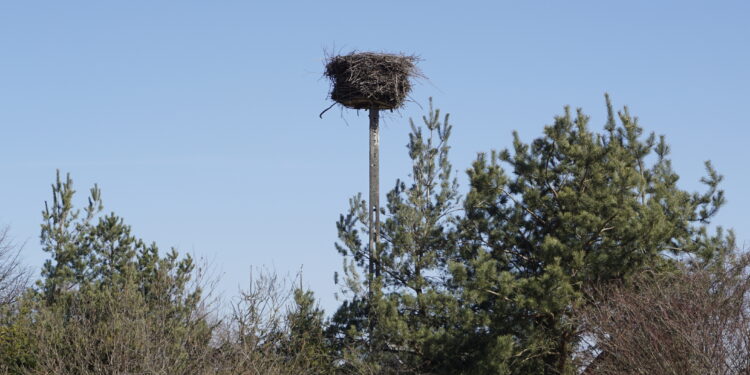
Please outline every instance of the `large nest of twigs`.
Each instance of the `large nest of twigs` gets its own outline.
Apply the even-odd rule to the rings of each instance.
[[[330,98],[346,107],[356,109],[393,109],[401,107],[406,99],[411,89],[411,78],[421,76],[415,65],[418,60],[415,56],[368,52],[354,53],[329,57],[327,61],[325,74],[331,81],[332,85],[330,93]]]

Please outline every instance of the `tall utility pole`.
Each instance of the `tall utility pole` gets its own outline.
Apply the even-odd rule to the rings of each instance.
[[[379,215],[380,212],[379,207],[379,109],[372,106],[369,110],[369,198],[368,205],[369,247],[368,251],[369,255],[368,290],[368,332],[370,336],[369,344],[373,345],[372,333],[376,323],[374,319],[375,315],[373,311],[375,299],[374,298],[375,281],[378,277],[380,268],[378,261],[378,248],[380,224]]]
[[[378,252],[378,247],[380,227],[380,221],[379,216],[380,212],[379,205],[379,109],[375,107],[369,109],[369,212],[369,271],[370,295],[372,295],[372,287],[373,279],[379,277],[380,271]]]

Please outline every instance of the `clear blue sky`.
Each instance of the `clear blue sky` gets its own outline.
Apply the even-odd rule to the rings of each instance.
[[[725,177],[728,202],[716,223],[737,229],[740,240],[750,239],[747,213],[750,209],[748,161],[750,84],[750,1],[465,1],[335,1],[263,2],[241,1],[3,1],[0,7],[0,224],[10,224],[13,237],[26,242],[24,260],[37,268],[45,258],[38,241],[40,214],[56,169],[71,173],[83,204],[85,191],[95,182],[102,188],[106,209],[116,211],[144,239],[210,259],[223,277],[219,287],[228,297],[248,281],[251,266],[268,266],[283,274],[293,274],[304,264],[304,282],[315,291],[328,311],[334,307],[332,274],[342,263],[332,244],[336,241],[335,222],[351,195],[367,189],[367,117],[352,111],[331,110],[321,121],[317,114],[327,106],[327,82],[321,78],[324,50],[371,50],[416,53],[425,60],[419,65],[430,80],[416,85],[412,98],[424,108],[433,96],[436,106],[453,114],[453,162],[461,177],[477,152],[508,147],[515,128],[529,141],[567,104],[585,109],[596,128],[604,123],[604,91],[611,93],[616,106],[628,105],[647,130],[666,135],[672,146],[674,163],[686,189],[697,189],[703,161],[710,158]],[[406,149],[409,117],[420,117],[424,110],[412,102],[400,113],[386,115],[382,135],[382,192],[408,173]]]

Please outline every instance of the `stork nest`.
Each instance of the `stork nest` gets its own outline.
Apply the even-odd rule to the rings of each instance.
[[[331,80],[330,98],[343,106],[354,109],[393,109],[401,107],[404,103],[411,89],[410,78],[422,76],[414,64],[419,60],[414,56],[369,52],[333,56],[328,58],[324,75]]]

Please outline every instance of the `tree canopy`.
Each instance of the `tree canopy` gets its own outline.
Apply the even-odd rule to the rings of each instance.
[[[570,375],[582,372],[581,364],[596,364],[585,373],[619,373],[622,362],[634,369],[643,350],[670,342],[693,343],[703,339],[690,335],[691,331],[740,343],[748,330],[747,257],[738,256],[732,231],[710,230],[711,221],[726,201],[720,186],[722,176],[706,161],[703,192],[690,192],[679,187],[679,175],[673,170],[665,137],[645,132],[626,107],[617,113],[606,97],[607,118],[600,131],[592,130],[584,111],[567,108],[537,138],[525,143],[515,132],[511,149],[482,151],[465,173],[467,184],[463,189],[450,161],[452,122],[431,104],[420,125],[412,121],[406,149],[412,165],[409,176],[395,181],[380,212],[380,242],[375,249],[368,249],[368,206],[359,193],[349,200],[350,209],[339,217],[337,250],[342,256],[342,274],[335,274],[341,305],[327,318],[311,292],[296,284],[289,288],[273,276],[263,274],[231,301],[231,312],[221,314],[206,297],[201,270],[190,255],[180,256],[174,248],[165,253],[136,236],[121,216],[104,212],[100,189],[94,185],[82,210],[75,207],[72,178],[58,173],[52,187],[52,198],[42,210],[41,247],[48,255],[36,285],[26,288],[17,261],[0,235],[0,261],[10,259],[0,276],[0,371],[13,374],[89,374],[112,373],[189,374],[427,374]],[[674,351],[649,363],[652,368],[708,368],[728,357],[737,364],[733,368],[748,368],[735,347],[730,347],[720,356],[706,356],[700,364]],[[735,332],[726,333],[715,326],[702,330],[673,330],[690,318],[672,311],[683,305],[701,312],[703,321],[730,321]],[[634,331],[620,310],[638,318],[637,324],[661,335],[659,341]],[[708,301],[720,301],[736,310],[723,314]],[[655,311],[665,311],[663,319],[645,321]],[[684,296],[705,296],[700,303],[687,303]]]
[[[461,200],[448,158],[450,128],[447,115],[441,123],[437,109],[423,119],[429,136],[413,125],[408,148],[413,166],[409,184],[399,181],[389,194],[381,236],[382,276],[377,282],[381,297],[376,306],[358,310],[377,322],[377,328],[367,340],[374,358],[389,358],[382,363],[400,363],[405,371],[454,374],[573,374],[571,358],[581,338],[572,314],[588,303],[587,290],[594,286],[614,282],[626,282],[630,276],[645,269],[664,271],[683,259],[707,260],[733,246],[731,233],[709,236],[708,225],[725,200],[719,185],[722,178],[707,161],[704,193],[692,193],[678,188],[678,174],[672,169],[665,137],[645,133],[626,107],[616,115],[607,96],[608,117],[601,133],[590,130],[588,117],[579,109],[574,113],[568,108],[545,129],[542,136],[526,144],[514,132],[512,149],[479,154],[467,172],[469,191]],[[345,255],[345,270],[353,297],[341,306],[345,311],[358,301],[356,276],[365,271],[359,223],[366,224],[360,197],[354,197],[350,212],[339,219],[339,251]]]

